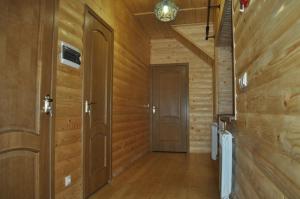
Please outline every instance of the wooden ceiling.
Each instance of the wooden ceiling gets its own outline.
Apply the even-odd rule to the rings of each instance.
[[[153,11],[155,6],[160,0],[124,0],[124,2],[125,2],[132,13],[140,13],[151,12]],[[201,8],[206,7],[207,9],[207,5],[208,1],[206,0],[173,0],[173,1],[180,9],[195,8]]]
[[[171,38],[174,36],[170,26],[176,25],[176,26],[180,25],[193,24],[206,24],[207,16],[207,6],[208,0],[172,0],[180,9],[176,18],[174,21],[166,23],[157,20],[153,12],[155,5],[161,0],[124,0],[125,4],[132,13],[140,22],[146,31],[152,39]],[[213,20],[214,12],[210,12],[212,13],[210,19]],[[214,4],[215,0],[212,0],[212,4]]]
[[[174,30],[186,38],[190,42],[194,44],[206,54],[212,58],[214,57],[214,41],[213,39],[205,40],[205,32],[206,24],[204,25],[198,24],[194,24],[192,25],[187,25],[173,26]],[[210,24],[211,28],[213,25],[214,24]]]

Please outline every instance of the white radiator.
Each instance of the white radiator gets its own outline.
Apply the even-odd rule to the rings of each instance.
[[[220,165],[220,193],[221,199],[229,199],[229,195],[231,194],[232,186],[232,140],[233,138],[231,133],[227,131],[219,131],[220,140],[219,141],[220,147],[219,149],[220,157],[219,161]]]
[[[212,160],[216,160],[217,159],[218,151],[218,125],[217,123],[213,123],[211,126],[211,158]]]

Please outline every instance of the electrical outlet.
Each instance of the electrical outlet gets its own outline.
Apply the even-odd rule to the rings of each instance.
[[[72,182],[72,180],[71,175],[69,175],[65,177],[65,187],[70,186]]]

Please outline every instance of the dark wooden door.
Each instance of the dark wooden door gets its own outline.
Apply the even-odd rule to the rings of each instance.
[[[85,97],[84,95],[85,103],[84,134],[84,160],[85,182],[84,180],[85,194],[85,198],[107,183],[110,177],[110,164],[111,160],[110,143],[111,121],[111,104],[112,60],[113,37],[112,30],[106,25],[91,11],[87,9],[85,21]]]
[[[152,84],[152,150],[155,151],[180,152],[187,152],[187,119],[188,97],[188,77],[187,66],[183,65],[163,65],[161,66],[153,66],[152,75],[153,75]]]
[[[52,76],[54,12],[55,4],[54,0],[32,0],[28,1],[20,0],[0,0],[0,7],[0,105],[0,199],[29,199],[40,198],[45,199],[50,198],[50,126],[52,118],[49,114],[43,112],[44,97],[52,94],[51,89]]]

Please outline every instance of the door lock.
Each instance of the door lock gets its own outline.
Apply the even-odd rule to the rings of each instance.
[[[51,116],[52,116],[52,110],[53,112],[52,107],[53,99],[49,96],[51,95],[46,95],[44,98],[43,103],[44,101],[44,105],[42,109],[43,112]]]

